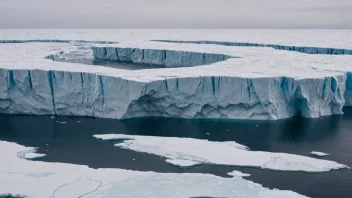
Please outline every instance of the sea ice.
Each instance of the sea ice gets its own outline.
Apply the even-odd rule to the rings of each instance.
[[[189,167],[201,164],[201,163],[194,161],[189,160],[175,159],[168,159],[164,161],[166,161],[166,162],[175,166],[184,167]]]
[[[323,157],[330,155],[331,154],[321,152],[313,151],[312,150],[311,154],[316,156]]]
[[[222,142],[215,142],[206,140],[187,138],[166,137],[144,136],[140,136],[117,134],[107,134],[105,135],[94,135],[95,138],[106,140],[124,140],[123,142],[115,144],[116,147],[142,152],[148,153],[164,157],[171,160],[189,160],[205,164],[229,165],[240,166],[259,167],[265,169],[288,171],[324,172],[337,169],[348,168],[346,165],[341,164],[331,161],[284,153],[275,153],[259,151],[251,151],[245,146],[232,141]]]
[[[235,171],[233,171],[226,174],[234,177],[248,177],[251,175],[249,174],[243,173],[239,171],[233,170]]]
[[[46,156],[46,154],[42,154],[38,153],[37,152],[36,148],[32,149],[28,149],[23,151],[21,151],[17,153],[17,157],[24,159],[31,159],[40,158]]]
[[[117,169],[93,169],[86,166],[60,163],[53,163],[25,160],[20,158],[15,154],[27,150],[32,150],[33,148],[25,147],[11,142],[0,141],[0,195],[19,195],[31,198],[63,197],[67,198],[80,197],[134,197],[168,197],[172,198],[187,197],[204,197],[254,198],[258,197],[263,198],[281,197],[300,198],[304,196],[291,191],[272,190],[265,188],[260,185],[243,179],[239,177],[229,178],[223,178],[207,174],[182,174],[145,172]]]

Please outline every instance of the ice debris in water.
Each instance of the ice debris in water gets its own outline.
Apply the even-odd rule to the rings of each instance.
[[[37,153],[37,148],[32,148],[34,149],[30,149],[18,152],[17,155],[18,158],[27,159],[31,159],[40,158],[46,156],[46,154],[43,154]]]
[[[321,152],[313,151],[309,154],[314,155],[320,157],[324,157],[329,155],[331,154]]]
[[[233,171],[226,174],[231,176],[238,177],[249,177],[250,175],[251,174],[243,173],[239,171],[233,170],[235,171]]]
[[[194,161],[189,160],[175,159],[168,159],[164,161],[166,161],[166,162],[175,166],[182,167],[190,167],[201,164],[201,163]]]

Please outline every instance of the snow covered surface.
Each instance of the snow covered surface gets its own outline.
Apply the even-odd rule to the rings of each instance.
[[[316,156],[323,157],[330,155],[331,154],[321,152],[313,151],[312,150],[311,154]]]
[[[111,29],[109,30],[68,30],[52,30],[48,29],[40,30],[10,30],[2,29],[0,32],[0,40],[29,40],[33,39],[50,40],[54,39],[63,40],[76,40],[99,41],[116,41],[114,42],[129,41],[164,40],[204,40],[227,41],[238,42],[261,43],[301,46],[323,47],[346,48],[351,48],[352,36],[352,30],[297,30],[232,30],[228,29],[224,30],[206,29],[208,30],[198,29],[191,30],[181,29],[174,30],[170,29],[164,30],[160,29],[148,30],[147,29],[139,30],[134,29],[130,30],[124,30],[120,29],[116,30]]]
[[[234,171],[228,173],[226,174],[234,177],[249,177],[250,175],[251,174],[243,173],[239,171],[234,170]]]
[[[270,190],[252,182],[243,179],[238,177],[230,178],[223,178],[206,174],[169,174],[150,172],[142,172],[117,169],[92,169],[82,165],[78,165],[58,163],[51,163],[25,160],[18,157],[16,153],[34,149],[13,143],[0,141],[0,195],[20,195],[32,198],[65,197],[63,198],[84,197],[92,197],[96,198],[103,197],[178,197],[223,197],[262,198],[283,197],[298,198],[305,197],[291,191]]]
[[[274,153],[259,151],[251,151],[245,146],[232,141],[224,142],[214,142],[206,140],[187,138],[166,137],[144,136],[140,136],[117,134],[107,134],[105,135],[94,135],[95,138],[106,140],[124,140],[123,142],[115,144],[116,147],[132,150],[139,152],[143,152],[160,156],[173,160],[189,160],[200,163],[205,164],[244,166],[257,167],[265,169],[288,171],[324,172],[336,169],[348,168],[347,166],[331,161],[284,153]]]
[[[0,44],[0,113],[45,114],[53,115],[86,116],[119,119],[150,116],[192,118],[251,119],[267,120],[288,118],[299,114],[305,117],[314,118],[327,115],[342,114],[342,106],[352,106],[352,55],[315,55],[257,47],[236,47],[232,46],[154,42],[149,40],[210,40],[278,44],[301,46],[333,47],[351,49],[348,44],[352,37],[351,31],[336,30],[332,31],[324,31],[302,30],[298,31],[212,30],[207,31],[195,30],[0,30],[0,40],[41,39],[81,40],[94,41],[107,41],[120,42],[116,44],[100,44],[84,42],[56,43],[30,43]],[[132,71],[105,67],[53,61],[43,58],[65,52],[82,52],[78,56],[92,58],[91,47],[110,48],[157,49],[178,52],[182,51],[206,54],[217,54],[233,57],[222,61],[194,67],[164,68]],[[150,62],[162,60],[157,58],[152,54],[145,61]],[[190,62],[196,62],[189,55]]]
[[[189,167],[201,164],[200,162],[197,162],[189,160],[175,159],[168,159],[164,161],[166,161],[166,162],[175,166],[182,167]]]

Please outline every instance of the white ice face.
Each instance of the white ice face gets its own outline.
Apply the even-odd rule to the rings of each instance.
[[[94,137],[104,140],[124,140],[123,142],[115,144],[116,147],[152,154],[164,157],[170,160],[188,160],[202,164],[231,165],[238,166],[257,167],[265,169],[288,171],[324,172],[336,169],[348,168],[347,166],[331,161],[284,153],[275,153],[259,151],[251,151],[245,146],[232,141],[230,142],[216,142],[205,140],[186,138],[166,137],[144,136],[140,136],[116,134],[107,134],[105,135],[94,135]]]
[[[168,197],[172,198],[187,197],[216,197],[267,198],[278,197],[282,198],[286,197],[294,198],[305,197],[291,191],[270,190],[252,182],[243,179],[238,177],[230,178],[223,178],[207,174],[169,174],[150,172],[142,172],[117,169],[91,169],[86,166],[57,163],[51,163],[36,161],[31,161],[20,158],[15,154],[22,152],[26,152],[34,149],[19,145],[15,143],[0,141],[0,195],[20,195],[32,198],[41,198],[56,197],[60,198],[87,197],[97,198],[102,197]]]

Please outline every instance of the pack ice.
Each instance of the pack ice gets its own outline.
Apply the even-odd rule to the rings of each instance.
[[[191,118],[252,119],[281,119],[299,115],[310,118],[316,118],[321,116],[342,114],[342,107],[352,105],[352,57],[343,42],[334,45],[330,39],[331,47],[324,43],[321,47],[317,43],[325,41],[326,34],[334,34],[334,32],[320,33],[315,40],[297,36],[297,46],[291,39],[270,45],[254,45],[254,41],[248,44],[248,38],[239,37],[246,45],[235,41],[233,45],[210,41],[214,36],[202,36],[203,42],[186,42],[194,32],[181,31],[177,33],[170,34],[154,31],[147,32],[134,30],[135,39],[124,31],[115,31],[122,34],[115,37],[112,31],[101,42],[97,41],[97,32],[85,32],[82,36],[88,41],[67,42],[68,38],[77,38],[78,32],[59,36],[49,32],[46,38],[50,36],[57,42],[37,42],[42,33],[21,43],[12,36],[7,35],[0,38],[11,38],[15,40],[3,40],[0,46],[0,113],[49,115],[86,116],[119,119],[150,116]],[[166,68],[130,71],[121,69],[70,63],[56,62],[43,58],[72,50],[79,50],[83,46],[92,48],[92,53],[87,53],[87,57],[99,59],[161,65]],[[229,32],[221,33],[229,42],[234,40]],[[347,34],[341,36],[347,41],[352,37]],[[296,47],[305,42],[308,47]],[[162,39],[169,42],[149,41]],[[269,39],[264,44],[274,40]]]
[[[167,137],[143,136],[116,134],[104,134],[100,135],[94,135],[94,137],[103,140],[122,140],[122,142],[114,145],[117,147],[155,155],[165,157],[167,162],[174,165],[184,167],[192,166],[200,164],[210,164],[234,166],[255,167],[265,169],[287,171],[323,172],[340,169],[349,168],[348,166],[331,161],[312,158],[298,155],[283,153],[278,153],[259,151],[252,151],[245,146],[232,141],[222,142],[216,142],[205,140],[186,138]]]
[[[36,198],[60,197],[64,198],[85,197],[145,197],[149,198],[162,197],[178,198],[179,197],[218,197],[269,198],[274,197],[301,198],[306,197],[291,191],[265,188],[258,184],[243,179],[239,177],[229,178],[223,178],[207,174],[181,174],[167,173],[143,172],[119,169],[93,169],[86,166],[60,163],[52,163],[27,160],[15,153],[32,153],[34,148],[30,148],[14,143],[0,141],[0,197],[5,196],[10,196]]]

